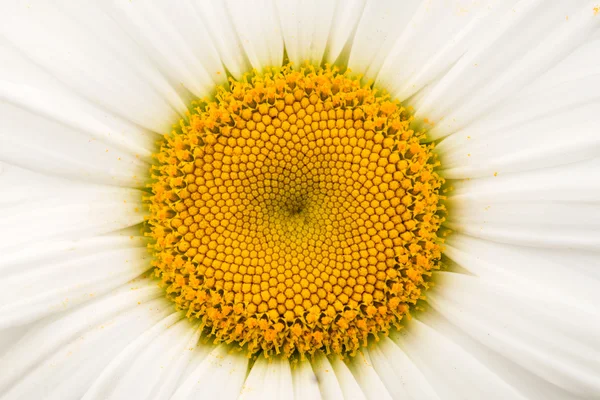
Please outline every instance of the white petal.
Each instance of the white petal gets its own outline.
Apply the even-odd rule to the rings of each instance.
[[[32,200],[9,205],[0,208],[0,248],[9,248],[32,243],[42,240],[55,239],[72,239],[92,236],[107,233],[134,225],[143,221],[142,202],[142,192],[137,190],[89,184],[73,185],[66,184],[64,189],[55,194],[51,191],[49,197],[37,199],[34,194]]]
[[[456,273],[442,273],[436,275],[438,284],[428,295],[428,302],[441,314],[453,321],[472,337],[519,365],[551,383],[577,395],[584,397],[597,396],[600,392],[600,378],[597,373],[600,368],[600,324],[597,314],[591,314],[566,305],[546,296],[539,298],[537,293],[524,291],[519,286],[513,287],[497,284],[483,279]]]
[[[392,397],[386,388],[373,366],[368,350],[364,349],[362,352],[348,361],[348,365],[357,382],[358,382],[367,399],[375,400],[380,399],[392,399]]]
[[[275,357],[268,359],[260,356],[252,367],[241,391],[240,400],[245,400],[254,399],[258,400],[265,399],[294,399],[294,388],[289,360],[283,357]]]
[[[150,264],[145,241],[127,237],[113,235],[72,241],[43,242],[28,246],[17,252],[10,253],[0,261],[0,273],[3,277],[4,289],[0,294],[0,328],[25,324],[50,314],[62,311],[101,295],[135,278],[150,268]]]
[[[17,49],[4,40],[0,45],[0,98],[10,105],[19,108],[22,115],[34,114],[38,120],[54,123],[56,127],[55,132],[63,132],[67,135],[77,133],[79,139],[83,138],[87,140],[87,144],[79,148],[76,154],[70,155],[84,157],[90,161],[94,159],[96,146],[112,149],[113,154],[118,150],[128,157],[137,156],[141,161],[148,162],[159,135],[115,115],[69,89],[68,85],[63,84],[52,75],[26,57]],[[20,122],[25,127],[33,125],[30,121],[24,120]],[[121,168],[126,169],[128,164],[121,162]],[[1,133],[7,134],[11,132],[7,130]],[[55,138],[60,142],[60,137]],[[135,174],[130,171],[130,176]]]
[[[100,135],[96,136],[92,131],[103,128],[96,125],[94,120],[88,120],[84,117],[76,121],[68,121],[60,115],[66,111],[77,114],[77,109],[66,102],[58,95],[54,99],[51,93],[43,93],[32,87],[0,83],[0,90],[6,90],[6,94],[0,96],[5,97],[8,101],[0,103],[0,117],[3,122],[0,128],[0,160],[43,173],[99,183],[133,187],[142,187],[149,174],[149,164],[131,149],[123,150]],[[144,156],[149,154],[143,149],[138,149]],[[46,104],[52,104],[57,110],[47,107]]]
[[[595,105],[600,97],[600,62],[589,62],[600,53],[600,40],[594,40],[580,47],[554,68],[527,87],[510,101],[474,123],[441,141],[436,149],[442,156],[445,177],[460,178],[490,176],[495,172],[502,174],[509,172],[546,167],[559,166],[568,168],[567,164],[600,155],[600,148],[593,127],[599,123]],[[566,125],[561,127],[555,124],[566,120]]]
[[[272,0],[261,0],[250,2],[243,0],[228,0],[227,5],[234,26],[252,67],[261,72],[265,67],[274,66],[280,66],[283,61],[284,48],[279,19],[275,4]]]
[[[392,340],[387,337],[382,337],[379,341],[371,346],[369,350],[370,357],[373,367],[386,387],[392,397],[410,400],[439,400],[440,398],[436,393],[420,371],[410,359]]]
[[[294,0],[276,1],[277,8],[281,23],[281,28],[285,44],[285,49],[290,60],[297,67],[307,61],[315,65],[320,65],[323,59],[337,4],[335,0],[311,0],[300,2]]]
[[[585,43],[573,50],[574,51],[549,70],[535,79],[528,85],[524,89],[522,94],[527,95],[540,92],[544,90],[551,90],[555,87],[560,87],[564,84],[581,80],[587,78],[591,78],[600,73],[600,67],[597,62],[590,62],[597,57],[600,46],[600,29],[597,29],[598,34],[591,36]],[[577,103],[577,96],[572,93],[565,93],[565,98],[556,100],[563,102]],[[590,95],[588,92],[584,94]]]
[[[465,203],[452,204],[452,211],[444,225],[452,229],[472,236],[500,242],[531,246],[571,248],[595,250],[600,250],[600,216],[597,205],[593,204],[537,203],[501,203],[469,208],[469,204]]]
[[[226,83],[226,74],[218,53],[203,22],[198,16],[190,3],[161,1],[151,3],[143,2],[121,2],[115,2],[115,7],[107,7],[107,11],[132,38],[136,41],[180,95],[184,98],[191,100],[195,97],[203,98],[209,96],[214,90],[215,85]]]
[[[499,174],[495,177],[452,181],[453,190],[449,194],[449,199],[454,203],[466,202],[472,205],[489,205],[493,203],[522,202],[562,202],[571,204],[576,203],[591,203],[600,201],[600,182],[595,178],[600,170],[600,158],[593,159],[561,166],[511,174]]]
[[[4,9],[0,22],[1,31],[12,45],[74,92],[114,114],[155,132],[165,132],[186,108],[185,104],[176,92],[149,61],[140,49],[121,31],[116,23],[98,7],[91,2],[83,7],[66,7],[66,11],[61,10],[53,4],[39,3],[31,7],[21,3],[16,3]]]
[[[442,143],[439,147],[444,170],[443,175],[449,178],[466,178],[489,177],[494,175],[539,169],[546,167],[560,166],[593,158],[600,157],[600,140],[595,129],[600,120],[600,103],[588,103],[558,110],[547,109],[547,114],[506,127],[489,120],[482,121],[486,126],[478,126],[478,131],[486,135],[474,134],[472,128],[453,134],[452,138],[462,136],[461,140],[449,138],[448,148]],[[600,79],[579,83],[592,88],[600,87]],[[457,146],[457,142],[462,142],[462,147]],[[590,93],[596,93],[594,88]],[[501,116],[495,116],[499,121]]]
[[[195,9],[199,18],[205,26],[212,39],[212,42],[218,51],[220,58],[227,69],[236,79],[240,79],[247,72],[252,68],[247,57],[243,46],[233,24],[231,16],[224,1],[192,1],[191,4]]]
[[[23,338],[5,354],[0,362],[3,373],[0,377],[0,391],[5,394],[5,399],[24,398],[73,399],[79,399],[105,365],[126,345],[172,311],[172,304],[157,296],[162,296],[162,290],[152,281],[138,281],[127,285],[75,310],[41,322],[31,328]]]
[[[22,326],[14,327],[10,328],[0,329],[0,360],[4,355],[4,354],[12,348],[27,332],[31,325],[26,325]]]
[[[600,301],[600,294],[597,289],[600,284],[600,259],[597,252],[585,252],[580,250],[553,248],[536,248],[503,244],[474,238],[463,234],[455,233],[447,238],[444,253],[452,262],[462,270],[498,284],[518,288],[524,292],[534,293],[541,298],[548,297],[571,307],[597,314]]]
[[[4,195],[0,197],[0,207],[7,207],[22,204],[28,201],[39,200],[49,197],[54,197],[64,193],[75,193],[78,189],[87,188],[88,186],[75,181],[48,176],[15,166],[4,162],[0,162],[0,192]]]
[[[215,348],[211,343],[207,344],[202,344],[198,342],[201,331],[195,326],[195,333],[188,342],[183,351],[179,354],[179,358],[172,363],[169,370],[162,378],[158,385],[157,390],[152,393],[150,399],[155,400],[161,400],[171,396],[178,389],[179,385],[187,375],[185,373],[187,368],[193,365],[193,361],[194,357],[204,357]],[[189,325],[189,321],[185,322]]]
[[[325,53],[325,62],[332,64],[338,62],[342,64],[348,59],[353,40],[356,32],[356,28],[365,8],[366,0],[338,0],[335,11]]]
[[[504,12],[499,13],[487,27],[485,32],[453,66],[450,70],[435,86],[422,101],[415,105],[417,118],[428,118],[438,123],[430,132],[431,138],[439,138],[464,126],[522,89],[524,85],[549,69],[583,43],[598,26],[590,6],[573,7],[572,3],[566,3],[559,1],[523,1]],[[568,21],[565,15],[572,14]],[[527,40],[514,40],[519,38]]]
[[[311,363],[307,360],[301,360],[292,369],[292,376],[294,388],[294,398],[299,400],[304,399],[309,399],[320,400],[322,397],[319,388],[319,382],[312,368]]]
[[[581,397],[574,395],[534,374],[529,370],[520,366],[504,356],[503,352],[496,352],[474,339],[458,325],[451,322],[430,306],[425,312],[419,314],[418,319],[457,345],[461,347],[463,351],[476,359],[487,368],[529,400],[580,400]]]
[[[238,398],[245,379],[248,367],[248,359],[245,354],[238,352],[233,352],[228,346],[222,345],[218,345],[211,353],[204,357],[202,356],[195,358],[192,362],[193,369],[186,378],[180,385],[170,400],[178,400],[203,398],[225,400],[229,399],[233,400]]]
[[[326,356],[321,353],[316,353],[311,363],[315,375],[319,383],[319,387],[321,395],[324,400],[330,400],[344,398],[345,394],[351,395],[353,391],[344,391],[331,364]],[[354,386],[350,389],[357,389],[356,393],[362,393],[354,380]],[[364,399],[364,396],[360,397],[358,397],[360,399]]]
[[[356,29],[348,63],[349,68],[372,79],[376,78],[384,59],[389,53],[390,49],[398,39],[403,29],[409,29],[410,21],[419,5],[419,1],[412,0],[399,2],[392,0],[386,1],[367,1]],[[397,75],[402,72],[396,69],[393,75]]]
[[[364,388],[361,386],[348,367],[338,356],[334,356],[329,359],[329,361],[337,379],[339,386],[343,394],[343,399],[369,399],[368,394],[364,392]],[[330,397],[324,396],[325,400]]]
[[[140,336],[126,347],[103,371],[86,393],[82,400],[136,398],[134,399],[168,398],[175,391],[177,383],[181,377],[182,370],[190,361],[199,339],[200,330],[184,318],[184,314],[180,312],[172,314]]]
[[[414,319],[406,328],[399,332],[394,332],[390,336],[420,369],[440,398],[447,399],[499,399],[523,399],[516,391],[478,361],[470,354],[441,334],[430,327]]]
[[[456,192],[451,192],[448,199],[449,215],[445,225],[450,228],[469,235],[490,240],[527,246],[572,248],[600,250],[600,216],[596,202],[600,195],[600,186],[595,178],[600,171],[600,158],[559,168],[547,169],[525,173],[479,179],[463,182],[456,182]]]
[[[400,100],[404,100],[418,92],[448,71],[452,66],[476,40],[484,29],[489,26],[489,19],[502,13],[512,5],[513,1],[497,2],[493,1],[473,2],[461,1],[445,2],[441,1],[427,2],[414,2],[391,2],[387,7],[379,7],[377,2],[373,2],[373,20],[365,26],[366,32],[356,38],[362,45],[355,58],[360,58],[362,53],[373,54],[362,67],[368,71],[367,76],[377,80],[377,85],[383,87]],[[361,37],[373,37],[374,40],[366,40]],[[372,45],[381,42],[380,46]]]

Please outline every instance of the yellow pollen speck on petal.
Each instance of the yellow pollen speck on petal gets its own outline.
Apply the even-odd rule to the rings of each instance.
[[[236,343],[246,347],[249,353],[300,355],[322,352],[353,355],[369,338],[387,334],[391,327],[399,327],[412,306],[422,298],[431,272],[440,266],[442,240],[436,234],[443,220],[440,190],[443,180],[433,169],[437,164],[431,143],[424,143],[424,134],[411,130],[412,117],[408,110],[384,93],[335,68],[306,66],[295,70],[288,65],[246,75],[239,81],[231,79],[229,88],[218,87],[214,101],[196,101],[175,130],[164,138],[152,169],[151,194],[145,199],[151,213],[148,220],[155,271],[169,298],[217,342]]]

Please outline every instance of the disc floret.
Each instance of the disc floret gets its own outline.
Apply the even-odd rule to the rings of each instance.
[[[297,70],[288,65],[248,75],[239,81],[231,79],[229,88],[218,88],[214,100],[196,101],[178,128],[165,137],[152,168],[149,223],[155,271],[165,288],[168,296],[218,342],[245,344],[250,353],[311,354],[318,350],[340,354],[353,354],[372,336],[387,333],[392,326],[399,327],[411,308],[422,296],[432,270],[438,269],[441,255],[437,231],[442,221],[439,190],[443,180],[436,174],[433,145],[424,143],[424,135],[411,129],[412,116],[401,104],[350,74],[329,66],[322,68],[306,66]]]

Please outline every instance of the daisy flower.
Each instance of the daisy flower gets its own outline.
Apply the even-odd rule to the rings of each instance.
[[[364,0],[80,1],[4,1],[0,6],[0,366],[0,399],[417,399],[600,399],[600,4],[586,1],[535,0],[377,1]]]

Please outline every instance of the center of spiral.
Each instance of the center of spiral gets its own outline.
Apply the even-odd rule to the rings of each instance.
[[[146,199],[150,210],[149,224],[155,272],[166,289],[167,296],[192,319],[199,320],[203,330],[217,342],[237,342],[251,353],[280,354],[312,354],[318,350],[340,354],[354,354],[372,336],[386,334],[392,326],[398,328],[410,309],[421,297],[431,271],[439,267],[440,241],[436,234],[442,221],[438,193],[443,180],[434,172],[433,144],[422,143],[425,136],[410,129],[411,115],[397,102],[354,77],[330,67],[318,68],[307,66],[295,71],[290,65],[248,75],[239,81],[231,80],[229,89],[218,88],[215,101],[197,101],[177,129],[165,137],[152,170],[151,195]]]

